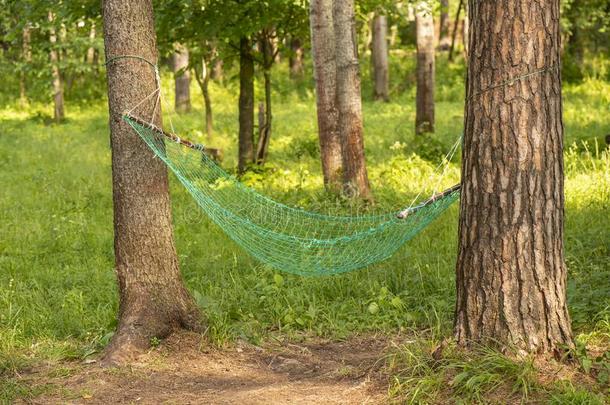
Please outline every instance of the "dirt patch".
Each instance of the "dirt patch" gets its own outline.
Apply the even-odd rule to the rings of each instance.
[[[161,403],[192,404],[320,404],[374,404],[387,402],[387,377],[383,371],[383,356],[390,343],[388,337],[371,336],[352,339],[347,342],[329,342],[319,341],[305,344],[279,343],[256,347],[242,342],[226,350],[210,349],[200,335],[184,333],[173,336],[156,349],[142,356],[130,366],[117,368],[103,368],[96,364],[72,363],[42,367],[21,376],[22,382],[36,386],[50,386],[46,393],[26,402],[37,404],[57,403],[118,404],[157,404]]]

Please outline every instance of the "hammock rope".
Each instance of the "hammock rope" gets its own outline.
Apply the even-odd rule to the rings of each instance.
[[[325,275],[342,273],[362,268],[387,259],[450,206],[459,196],[460,185],[456,185],[416,205],[420,192],[407,208],[389,213],[373,215],[339,216],[322,214],[291,207],[275,201],[240,182],[236,177],[226,172],[206,153],[204,146],[190,141],[175,134],[173,128],[171,133],[157,127],[149,120],[145,120],[132,112],[146,100],[155,96],[163,101],[158,87],[135,107],[124,113],[122,117],[176,176],[206,214],[216,224],[233,240],[246,251],[260,261],[278,270],[303,275]],[[447,165],[460,145],[461,136],[437,169]],[[153,108],[153,118],[159,103],[157,99]],[[146,60],[157,71],[156,66]]]

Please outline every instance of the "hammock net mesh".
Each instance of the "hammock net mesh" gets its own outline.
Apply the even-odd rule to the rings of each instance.
[[[341,273],[365,267],[386,259],[451,205],[460,196],[457,190],[429,204],[412,211],[404,220],[397,217],[398,211],[379,215],[343,216],[324,215],[286,206],[267,197],[239,182],[237,178],[223,170],[217,163],[200,149],[189,147],[177,142],[167,140],[159,130],[141,123],[129,116],[123,116],[125,120],[149,146],[158,158],[162,159],[185,187],[210,219],[220,227],[233,240],[255,258],[277,270],[304,275],[324,275]]]

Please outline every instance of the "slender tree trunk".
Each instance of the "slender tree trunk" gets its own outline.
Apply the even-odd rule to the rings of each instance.
[[[570,322],[566,305],[566,273],[563,250],[563,211],[564,207],[562,141],[563,136],[559,36],[559,0],[536,2],[525,0],[495,2],[470,0],[470,50],[478,56],[471,60],[468,67],[464,147],[462,165],[462,193],[460,207],[459,252],[457,267],[457,292],[455,334],[459,344],[498,342],[502,345],[515,345],[529,352],[552,352],[572,345]],[[522,75],[537,72],[527,77]]]
[[[212,67],[210,76],[212,80],[218,81],[222,81],[223,79],[223,60],[214,52],[215,55],[213,59]]]
[[[94,64],[96,61],[95,54],[96,52],[94,47],[90,46],[87,51],[86,58],[86,62],[89,64]],[[91,22],[91,25],[89,35],[89,39],[92,44],[95,39],[96,35],[96,29],[95,22]]]
[[[415,130],[416,134],[430,133],[434,132],[435,120],[435,107],[434,98],[435,76],[434,24],[433,21],[432,10],[423,3],[420,3],[416,15],[417,64],[416,110],[416,117]]]
[[[243,174],[249,164],[253,162],[254,156],[254,62],[252,52],[252,44],[250,39],[243,37],[240,41],[240,84],[239,107],[239,144],[238,167],[238,172]]]
[[[336,75],[335,40],[332,11],[332,0],[310,0],[310,21],[314,74],[316,90],[316,97],[318,128],[324,184],[329,191],[336,192],[340,191],[342,179],[342,161],[341,144],[337,127],[338,115],[336,100]]]
[[[459,25],[460,21],[460,17],[461,11],[464,5],[464,0],[460,0],[458,4],[458,8],[456,14],[456,16],[452,33],[451,43],[450,45],[448,59],[449,61],[453,61],[453,58],[456,40]]]
[[[27,22],[24,26],[22,33],[22,61],[25,65],[29,65],[32,59],[31,50],[31,35],[30,26]],[[20,73],[20,101],[22,105],[26,105],[28,101],[27,94],[27,73],[27,67],[23,66]]]
[[[450,32],[449,5],[449,0],[440,0],[440,21],[439,46],[439,50],[444,51],[449,50],[451,41],[449,34]]]
[[[184,113],[191,110],[190,93],[190,71],[188,70],[189,60],[189,53],[187,48],[179,44],[177,51],[173,54],[173,66],[175,85],[175,108],[177,112]]]
[[[463,53],[464,59],[467,65],[468,61],[469,47],[468,41],[469,42],[469,25],[468,6],[467,2],[464,6],[464,16],[462,24],[463,29],[462,30]]]
[[[274,62],[274,57],[273,44],[270,40],[268,34],[263,33],[263,37],[261,41],[263,58],[265,97],[264,120],[262,127],[259,124],[259,137],[257,145],[256,156],[255,160],[257,164],[264,164],[267,154],[271,136],[272,124],[271,86],[271,68]]]
[[[387,17],[383,15],[375,15],[372,24],[372,53],[374,84],[374,99],[377,100],[389,101],[389,78],[388,55],[388,47],[387,36],[388,32],[387,25]]]
[[[152,337],[164,338],[178,328],[201,330],[201,317],[197,307],[184,286],[180,273],[173,235],[167,173],[165,166],[121,118],[123,111],[136,105],[156,88],[155,74],[149,65],[135,59],[119,59],[108,65],[107,71],[112,159],[115,252],[116,270],[119,284],[120,300],[118,328],[106,352],[105,360],[110,363],[121,363],[129,360],[140,351],[148,347]],[[151,0],[104,0],[103,5],[105,51],[108,59],[125,55],[138,55],[154,63],[157,59],[152,4]],[[137,110],[153,113],[154,100],[150,100]],[[161,128],[160,110],[155,111],[153,123]]]
[[[52,73],[52,83],[54,106],[54,122],[59,123],[65,119],[64,106],[64,99],[63,84],[59,66],[59,53],[56,48],[57,42],[57,37],[55,29],[53,25],[55,18],[54,14],[50,11],[48,13],[48,20],[51,24],[49,32],[49,39],[51,44],[50,57]]]
[[[290,76],[294,79],[298,79],[302,78],[304,73],[303,56],[303,48],[302,43],[300,38],[292,37],[290,41],[291,52],[289,60]]]
[[[333,6],[333,18],[336,52],[336,87],[337,107],[339,112],[338,125],[339,135],[342,145],[344,191],[348,196],[361,198],[367,200],[372,199],[367,172],[364,152],[359,65],[357,49],[358,44],[355,24],[354,5],[354,0],[347,0],[343,1],[336,1]]]
[[[203,96],[205,113],[205,131],[209,141],[213,132],[213,115],[211,98],[209,92],[209,86],[210,74],[206,59],[202,58],[200,66],[194,65],[194,74]]]

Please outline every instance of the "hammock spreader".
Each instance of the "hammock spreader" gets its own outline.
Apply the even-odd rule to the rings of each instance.
[[[258,260],[278,270],[304,275],[324,275],[341,273],[365,267],[388,258],[405,243],[448,208],[459,196],[459,184],[431,197],[421,204],[398,211],[380,215],[348,216],[325,215],[287,206],[271,199],[246,186],[224,170],[210,157],[204,153],[204,147],[156,127],[150,123],[127,112],[123,118],[173,172],[208,216],[234,241]]]

